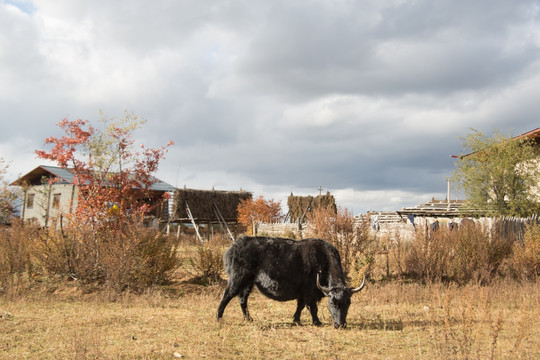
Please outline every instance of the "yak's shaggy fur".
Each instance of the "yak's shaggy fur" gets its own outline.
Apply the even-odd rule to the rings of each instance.
[[[297,307],[294,317],[294,322],[299,323],[301,312],[305,306],[309,308],[314,325],[322,324],[317,315],[318,309],[317,304],[325,296],[329,296],[329,307],[336,327],[345,326],[347,313],[350,303],[350,296],[362,288],[354,290],[346,287],[340,256],[336,248],[324,240],[318,239],[308,239],[297,241],[288,239],[267,237],[250,237],[242,236],[224,253],[224,263],[226,271],[229,277],[228,284],[218,308],[217,319],[221,318],[225,308],[233,297],[238,296],[245,320],[251,320],[247,305],[248,297],[254,285],[266,296],[275,300],[282,301],[297,300]]]

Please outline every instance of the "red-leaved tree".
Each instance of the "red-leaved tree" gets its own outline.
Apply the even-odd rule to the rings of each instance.
[[[132,114],[126,112],[125,118],[113,120],[104,119],[102,128],[93,127],[87,120],[74,120],[64,119],[57,124],[66,134],[61,137],[50,137],[45,140],[46,145],[53,145],[50,150],[35,150],[39,158],[55,161],[61,167],[67,169],[75,175],[73,180],[79,191],[77,207],[73,215],[79,222],[95,224],[105,222],[119,224],[135,220],[152,209],[153,204],[148,201],[151,197],[151,187],[157,180],[153,175],[158,169],[159,163],[173,142],[159,148],[148,148],[143,145],[135,150],[133,132],[144,123]]]
[[[34,250],[36,259],[49,273],[66,275],[71,278],[79,280],[81,284],[90,283],[104,285],[115,295],[125,290],[141,291],[150,285],[164,282],[178,265],[175,237],[168,237],[159,232],[137,226],[158,200],[151,188],[157,180],[153,175],[172,142],[159,148],[135,147],[133,133],[144,123],[129,112],[121,119],[104,119],[99,127],[93,126],[86,120],[63,120],[57,125],[66,133],[61,137],[48,137],[45,142],[51,149],[35,151],[39,158],[51,160],[74,175],[73,181],[78,190],[77,203],[73,214],[69,214],[66,226],[61,221],[62,231],[42,233],[36,240]]]

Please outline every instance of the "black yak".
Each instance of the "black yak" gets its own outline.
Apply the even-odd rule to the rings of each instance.
[[[297,308],[292,321],[299,324],[302,310],[307,306],[311,314],[313,325],[322,325],[317,315],[318,303],[324,296],[328,297],[328,304],[335,328],[346,327],[346,317],[351,301],[351,295],[363,289],[365,282],[365,278],[360,287],[354,289],[346,286],[339,253],[336,248],[326,241],[319,239],[308,239],[297,241],[289,239],[266,237],[252,237],[242,236],[226,252],[223,258],[226,271],[229,277],[228,283],[217,311],[217,319],[222,318],[225,308],[232,298],[238,296],[245,320],[252,320],[248,310],[247,299],[255,284],[260,292],[271,299],[282,301],[297,300]]]

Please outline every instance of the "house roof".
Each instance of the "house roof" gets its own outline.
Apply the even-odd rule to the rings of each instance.
[[[536,129],[530,131],[523,134],[517,136],[512,139],[517,139],[526,137],[534,139],[537,143],[540,143],[540,128],[536,128]]]
[[[68,169],[54,166],[40,165],[25,175],[10,184],[13,186],[22,186],[24,183],[35,184],[41,183],[41,178],[51,176],[61,179],[64,183],[73,184],[74,174]],[[157,178],[154,178],[155,181],[150,188],[152,191],[167,192],[171,192],[175,190],[175,187]]]
[[[517,136],[511,138],[513,139],[510,140],[516,140],[525,138],[529,138],[535,142],[538,146],[540,143],[540,127],[533,130],[529,131]],[[469,157],[469,156],[477,153],[478,152],[473,152],[468,154],[457,156],[459,155],[451,155],[451,157],[459,159],[463,159]]]
[[[52,175],[63,180],[64,182],[68,183],[72,183],[74,175],[66,169],[58,167],[52,166],[40,165],[31,171],[10,184],[10,185],[15,186],[20,186],[26,183],[33,183],[40,182],[42,178]]]
[[[450,200],[450,203],[446,200],[438,200],[432,199],[432,201],[412,207],[405,207],[401,210],[396,211],[400,215],[412,215],[416,216],[439,217],[461,217],[465,215],[470,215],[475,212],[471,209],[465,208],[466,202],[462,200]]]

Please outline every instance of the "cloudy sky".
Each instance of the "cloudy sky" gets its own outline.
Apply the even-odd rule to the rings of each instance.
[[[118,0],[0,0],[0,156],[9,162],[9,181],[43,163],[33,155],[47,136],[61,135],[56,125],[62,118],[98,120],[100,109],[110,117],[119,117],[127,110],[148,120],[137,139],[152,147],[175,141],[157,176],[175,186],[199,189],[245,190],[286,203],[287,195],[317,195],[320,187],[334,194],[339,204],[357,213],[373,210],[396,210],[446,196],[446,179],[455,167],[451,155],[463,152],[460,138],[473,128],[491,135],[495,128],[508,135],[518,135],[540,126],[540,1],[521,0],[282,0]]]

